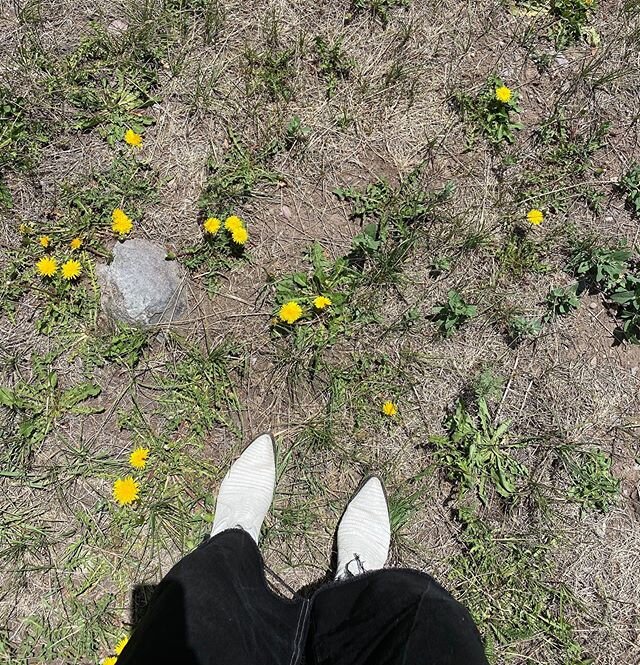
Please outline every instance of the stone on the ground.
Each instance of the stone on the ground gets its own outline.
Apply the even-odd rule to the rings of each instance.
[[[123,242],[118,242],[113,249],[113,261],[108,265],[98,266],[97,272],[101,293],[101,303],[103,311],[113,320],[135,325],[150,326],[179,320],[186,310],[186,297],[184,285],[185,274],[178,262],[166,260],[166,252],[163,247],[143,239],[131,239]]]

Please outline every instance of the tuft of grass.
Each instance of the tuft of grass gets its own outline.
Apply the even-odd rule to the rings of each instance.
[[[314,40],[315,55],[318,74],[325,80],[327,88],[327,97],[331,98],[334,94],[339,81],[348,79],[351,71],[355,64],[355,60],[346,56],[343,50],[342,38],[331,41],[326,37],[322,35],[318,35]]]
[[[102,389],[93,382],[82,382],[64,389],[60,386],[58,373],[54,370],[52,364],[56,357],[54,352],[43,355],[34,354],[31,359],[31,375],[28,380],[20,377],[11,385],[0,388],[0,404],[3,408],[3,423],[2,428],[4,442],[2,452],[3,467],[10,471],[24,473],[29,470],[33,455],[52,431],[57,422],[68,414],[77,414],[99,413],[102,407],[92,407],[82,404],[88,399],[99,395]]]
[[[351,6],[351,10],[354,14],[367,13],[382,24],[386,29],[390,19],[390,13],[393,9],[405,7],[409,6],[411,0],[352,0]]]
[[[220,161],[212,157],[207,163],[207,178],[198,204],[203,218],[214,217],[224,218],[229,215],[237,214],[242,205],[252,198],[264,196],[263,187],[276,185],[282,181],[282,175],[268,167],[275,148],[273,144],[260,151],[256,151],[242,145],[230,129],[228,134],[233,145]]]
[[[14,95],[9,88],[2,86],[0,90],[0,209],[11,207],[12,198],[5,179],[9,173],[15,171],[25,172],[33,168],[38,158],[40,148],[48,142],[49,136],[45,123],[36,117],[34,111],[30,108],[26,99]]]
[[[604,201],[605,193],[597,183],[602,171],[594,162],[598,152],[605,147],[611,123],[596,121],[589,122],[586,127],[578,126],[577,119],[570,117],[560,108],[556,108],[549,118],[536,129],[535,139],[538,149],[530,164],[526,164],[515,186],[517,202],[524,202],[531,207],[552,211],[566,211],[573,199],[581,199],[594,211],[599,211]]]
[[[640,217],[640,164],[634,164],[623,176],[619,184],[619,188],[626,196],[626,205],[633,211],[635,215]]]

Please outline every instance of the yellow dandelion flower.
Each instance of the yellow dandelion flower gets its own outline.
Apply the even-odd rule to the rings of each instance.
[[[122,209],[116,207],[112,214],[112,230],[121,235],[129,234],[133,227],[132,221]]]
[[[393,402],[388,400],[383,403],[382,408],[382,413],[387,416],[392,417],[398,414],[398,409],[397,405]]]
[[[321,310],[331,305],[332,305],[332,300],[325,296],[317,296],[313,302],[314,307]]]
[[[41,236],[38,240],[39,244],[43,247],[46,248],[50,246],[51,241],[50,237],[45,235],[46,236]]]
[[[111,656],[106,658],[102,661],[101,665],[116,665],[117,661],[117,657],[115,656]]]
[[[52,277],[56,272],[58,267],[57,263],[55,259],[49,256],[45,256],[37,262],[36,266],[39,273],[46,277]]]
[[[239,245],[244,245],[248,238],[248,233],[245,228],[240,226],[232,230],[232,238],[233,242]]]
[[[129,640],[129,636],[124,636],[118,643],[115,647],[114,649],[114,653],[118,656],[121,654],[127,644]]]
[[[204,229],[207,233],[211,235],[215,235],[219,231],[221,224],[221,220],[214,217],[210,217],[205,220],[204,225]]]
[[[537,226],[541,224],[544,219],[544,215],[542,211],[538,209],[531,209],[527,214],[527,220],[533,225]]]
[[[139,498],[139,484],[130,476],[123,479],[118,479],[114,482],[113,489],[113,495],[115,500],[122,506],[130,504]]]
[[[511,89],[504,85],[499,87],[495,91],[495,98],[502,103],[506,103],[510,101],[512,96],[512,92]]]
[[[147,460],[149,456],[150,450],[147,448],[137,447],[130,455],[129,462],[132,467],[138,469],[142,469],[146,466]]]
[[[62,266],[62,275],[64,279],[69,280],[74,280],[81,274],[82,270],[82,266],[80,262],[73,260],[67,260]]]
[[[124,138],[125,142],[129,145],[135,148],[142,146],[142,136],[131,129],[128,129],[125,133]]]
[[[28,224],[22,223],[19,226],[19,233],[22,235],[27,235],[31,233],[32,229]]]
[[[295,301],[289,301],[282,305],[279,312],[279,318],[283,321],[289,324],[292,324],[299,319],[300,319],[303,313],[302,309],[299,304]]]
[[[70,241],[70,246],[72,250],[76,250],[80,248],[82,246],[83,242],[82,238],[78,237],[76,237]]]
[[[240,217],[234,216],[229,216],[225,222],[225,228],[230,232],[232,232],[238,228],[243,228],[244,224]]]

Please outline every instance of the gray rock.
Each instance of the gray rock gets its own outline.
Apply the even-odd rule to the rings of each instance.
[[[177,262],[166,260],[166,252],[163,247],[142,239],[131,239],[116,244],[113,250],[113,261],[108,265],[101,265],[96,269],[101,292],[101,303],[103,311],[113,320],[145,326],[178,321],[187,309],[183,270]]]

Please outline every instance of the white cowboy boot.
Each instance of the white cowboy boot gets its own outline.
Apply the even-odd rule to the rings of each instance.
[[[390,542],[390,525],[387,501],[381,481],[375,476],[368,479],[350,501],[339,523],[337,535],[337,568],[336,579],[344,579],[366,571],[370,571],[382,568],[387,560]]]
[[[276,476],[275,461],[275,444],[270,434],[263,434],[254,440],[232,465],[222,482],[217,500],[211,537],[229,528],[243,528],[257,543],[261,526],[273,500]]]

